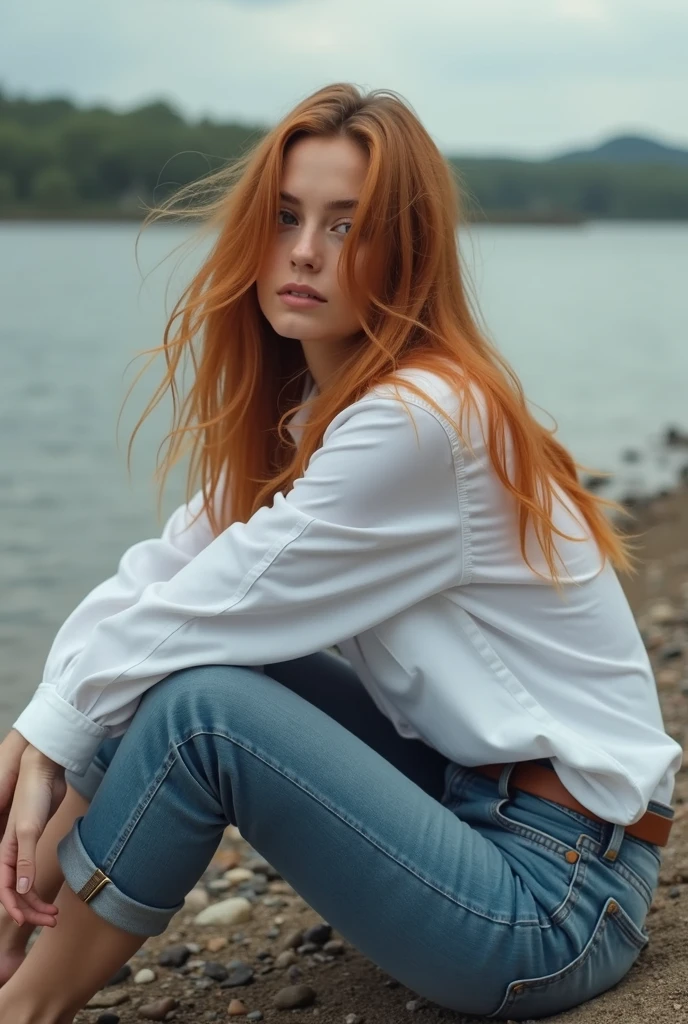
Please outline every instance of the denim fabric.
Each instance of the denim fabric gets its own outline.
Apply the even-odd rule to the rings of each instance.
[[[420,741],[402,738],[372,700],[347,661],[327,651],[257,670],[245,667],[207,666],[175,672],[147,691],[125,736],[104,743],[86,777],[67,776],[70,783],[93,802],[58,848],[67,884],[77,892],[98,867],[111,880],[88,904],[96,913],[124,930],[141,935],[161,934],[209,863],[229,822],[238,826],[243,837],[280,872],[306,902],[367,957],[418,994],[456,1011],[515,1020],[553,1014],[583,1002],[621,981],[648,941],[644,923],[659,875],[660,849],[573,811],[510,787],[508,765],[499,783],[451,761]],[[619,849],[616,860],[603,859],[611,841]]]

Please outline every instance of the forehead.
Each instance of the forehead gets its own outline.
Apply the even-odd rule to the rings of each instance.
[[[321,138],[309,137],[301,139],[292,145],[284,160],[281,187],[306,202],[323,203],[330,199],[357,198],[365,180],[368,160],[365,153],[361,147],[348,138]]]

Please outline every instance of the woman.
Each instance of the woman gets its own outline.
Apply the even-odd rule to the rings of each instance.
[[[217,241],[169,321],[164,338],[170,388],[183,355],[192,352],[196,373],[165,462],[169,470],[187,434],[202,487],[169,518],[161,537],[132,546],[113,577],[89,594],[62,626],[50,651],[43,681],[0,749],[0,794],[9,817],[0,855],[6,920],[0,1022],[64,1024],[148,937],[162,932],[208,864],[229,822],[274,865],[312,907],[371,959],[427,999],[464,1012],[516,1019],[554,1013],[590,998],[621,980],[648,940],[644,926],[673,812],[669,803],[682,751],[664,730],[649,661],[614,570],[629,568],[628,546],[580,483],[571,456],[529,412],[517,379],[481,333],[468,307],[454,236],[460,211],[452,172],[411,110],[393,93],[334,84],[307,98],[230,171],[210,179],[215,196],[204,208]],[[25,960],[21,946],[34,923],[46,925]]]

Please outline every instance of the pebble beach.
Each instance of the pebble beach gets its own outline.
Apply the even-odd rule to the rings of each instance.
[[[77,1024],[133,1024],[142,1020],[175,1021],[186,1024],[226,1020],[307,1022],[316,1019],[324,1024],[391,1024],[415,1020],[427,1022],[476,1020],[427,1002],[367,959],[315,912],[230,825],[211,864],[164,934],[148,940],[131,962],[76,1017]],[[627,526],[630,533],[641,533],[638,574],[622,581],[652,660],[667,730],[685,748],[688,738],[688,481],[674,490],[636,504]],[[669,845],[665,850],[661,880],[647,923],[651,941],[625,979],[612,990],[558,1017],[598,1024],[665,1024],[688,1020],[688,976],[684,955],[688,944],[688,764],[678,774],[674,800],[676,818]]]

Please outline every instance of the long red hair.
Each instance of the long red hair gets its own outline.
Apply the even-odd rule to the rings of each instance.
[[[286,493],[303,472],[332,418],[377,384],[398,381],[397,372],[411,366],[435,371],[460,390],[463,414],[457,428],[464,437],[463,416],[477,408],[471,384],[476,385],[485,403],[488,452],[498,477],[517,502],[521,553],[527,564],[526,533],[531,524],[557,586],[555,534],[565,537],[553,524],[553,485],[558,485],[587,523],[603,556],[623,571],[633,567],[628,538],[604,514],[603,505],[623,513],[621,505],[592,494],[580,484],[577,465],[553,434],[532,416],[516,374],[480,329],[467,294],[456,235],[461,218],[461,192],[456,176],[410,107],[391,89],[361,93],[353,84],[334,83],[307,97],[239,159],[179,191],[149,212],[143,226],[163,217],[201,217],[202,230],[216,236],[208,255],[175,306],[165,327],[163,344],[146,352],[165,355],[168,371],[134,429],[129,443],[128,458],[138,429],[169,388],[173,403],[173,422],[165,458],[157,470],[161,494],[170,469],[189,451],[187,501],[199,487],[215,535],[235,521],[245,522],[279,492]],[[297,448],[284,428],[300,404],[307,366],[299,341],[278,336],[259,309],[255,284],[262,258],[276,231],[282,169],[287,148],[301,137],[346,137],[360,145],[368,156],[368,171],[351,228],[343,244],[338,274],[362,326],[335,386],[315,396]],[[358,242],[367,243],[371,267],[385,268],[385,280],[374,285],[354,267]],[[194,380],[182,402],[177,377],[184,356],[194,363]],[[513,441],[513,474],[509,477],[506,460],[506,434]],[[409,381],[405,386],[438,408],[435,402]]]

